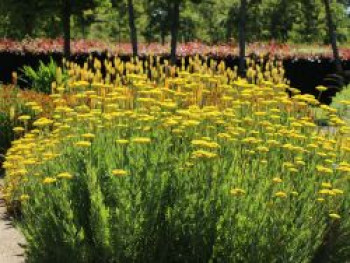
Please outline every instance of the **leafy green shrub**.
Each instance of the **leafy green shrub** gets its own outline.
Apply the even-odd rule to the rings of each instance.
[[[344,238],[350,234],[348,219],[334,220],[328,218],[328,209],[337,209],[341,215],[349,209],[348,195],[321,202],[309,199],[315,194],[314,185],[321,176],[306,169],[281,183],[272,183],[273,177],[280,172],[278,160],[270,160],[271,164],[258,167],[258,163],[246,166],[248,171],[241,166],[247,161],[237,154],[245,148],[228,145],[222,149],[223,159],[203,160],[183,170],[189,149],[180,146],[186,139],[170,139],[166,133],[161,131],[153,133],[151,145],[114,145],[120,131],[108,131],[97,134],[92,146],[85,150],[65,146],[59,157],[40,167],[23,190],[31,196],[23,208],[25,218],[22,227],[29,244],[29,257],[35,262],[209,262],[304,262],[311,262],[329,228],[332,234],[334,246],[339,243],[338,249],[332,249],[330,254],[335,256],[335,262],[341,262],[338,252],[349,253],[349,242]],[[290,179],[299,193],[275,196]],[[318,159],[310,157],[308,167],[314,167]],[[237,190],[237,197],[229,190],[238,186],[246,190]],[[128,174],[124,175],[124,171],[113,171],[117,167],[123,167]],[[332,232],[333,223],[338,226],[337,232]]]
[[[320,105],[312,108],[312,111],[314,115],[314,119],[315,119],[319,126],[331,126],[335,124],[332,121],[332,114],[335,114],[342,119],[345,123],[349,125],[350,123],[350,86],[344,88],[333,97],[332,102],[329,106],[334,109],[334,112],[329,112],[328,110],[328,106],[324,105]]]
[[[318,126],[328,126],[329,124],[329,117],[327,112],[320,108],[320,107],[317,106],[312,108],[312,111],[314,115],[315,122],[316,122]]]
[[[47,65],[41,61],[39,66],[37,70],[29,66],[24,66],[22,70],[23,75],[22,80],[28,83],[35,91],[50,94],[52,87],[51,88],[52,83],[56,81],[60,84],[64,83],[67,79],[67,75],[56,63],[51,57],[50,61]]]
[[[14,128],[18,122],[14,116],[20,112],[26,112],[25,106],[16,99],[18,94],[17,90],[13,89],[9,90],[4,86],[0,85],[0,155],[4,155],[11,145],[11,142],[16,138],[15,135]],[[0,175],[3,173],[2,166],[3,157],[0,157]]]
[[[349,85],[336,94],[332,101],[331,106],[332,107],[336,109],[339,116],[343,119],[349,124],[350,124],[350,85]]]
[[[32,128],[32,123],[42,110],[42,106],[46,108],[42,115],[48,115],[47,110],[50,110],[50,104],[51,102],[48,95],[40,94],[36,92],[27,90],[23,90],[11,85],[10,86],[0,85],[0,155],[5,154],[10,147],[13,140],[23,135],[25,131],[21,131],[23,121],[18,120],[18,117],[24,115],[32,117],[27,121],[26,126],[27,131]],[[2,165],[3,157],[0,157],[0,174],[3,174]],[[33,110],[27,103],[31,102],[33,106],[38,108]],[[20,129],[16,131],[16,127]]]
[[[21,200],[23,216],[21,226],[28,243],[28,262],[255,262],[344,262],[350,255],[349,195],[350,187],[348,182],[350,142],[345,136],[346,128],[339,119],[333,118],[339,127],[338,137],[321,134],[309,114],[309,105],[317,105],[318,101],[312,96],[297,94],[290,98],[288,92],[291,88],[283,82],[283,73],[271,63],[271,74],[257,74],[256,85],[240,79],[223,65],[206,67],[199,58],[194,58],[191,66],[175,75],[175,70],[168,76],[163,75],[163,66],[152,68],[152,81],[142,69],[142,62],[126,63],[116,60],[106,68],[112,74],[120,74],[113,78],[101,79],[101,61],[94,61],[94,71],[71,64],[76,75],[68,85],[52,96],[55,100],[54,115],[50,118],[41,118],[33,123],[36,128],[14,143],[6,158],[7,179],[4,192],[7,203]],[[70,107],[68,97],[75,101]],[[323,107],[331,114],[334,109]],[[86,78],[90,71],[96,75]]]
[[[14,126],[8,114],[4,112],[0,112],[0,154],[5,154],[7,149],[10,148],[11,144],[11,140],[12,142],[15,138],[13,130]]]

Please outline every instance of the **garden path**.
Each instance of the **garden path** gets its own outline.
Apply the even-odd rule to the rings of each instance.
[[[2,189],[2,180],[0,177],[0,263],[21,263],[25,262],[24,252],[23,245],[25,241],[24,237],[20,233],[13,225],[11,218],[6,214],[6,210],[4,202],[2,198],[1,187]]]

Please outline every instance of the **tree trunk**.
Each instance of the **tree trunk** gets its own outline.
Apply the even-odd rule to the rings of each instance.
[[[325,8],[326,15],[328,27],[330,41],[332,46],[333,56],[335,61],[336,69],[337,73],[341,73],[343,71],[339,54],[339,50],[337,44],[337,37],[335,25],[334,25],[331,11],[330,7],[330,3],[329,0],[323,0]]]
[[[180,10],[180,2],[181,1],[177,0],[173,3],[172,13],[172,17],[171,36],[171,62],[174,66],[176,62],[176,54],[178,35],[179,24]]]
[[[246,36],[245,32],[246,26],[246,18],[247,0],[241,0],[241,3],[239,13],[239,73],[241,76],[245,76],[245,54]]]
[[[135,21],[134,10],[133,0],[128,0],[128,4],[129,22],[130,34],[130,38],[132,45],[133,55],[135,58],[138,54],[138,50],[137,35],[137,30],[135,25]]]
[[[64,55],[65,57],[69,57],[70,55],[70,40],[71,36],[70,25],[71,7],[70,0],[64,0],[63,9],[62,20],[63,18],[63,24],[64,42]]]

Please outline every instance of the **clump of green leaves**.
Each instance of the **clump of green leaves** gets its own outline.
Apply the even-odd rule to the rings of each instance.
[[[44,93],[49,94],[51,93],[51,84],[56,81],[59,83],[65,82],[67,78],[67,74],[62,70],[52,58],[50,58],[50,62],[47,64],[41,61],[37,70],[32,67],[28,66],[23,66],[22,72],[24,76],[22,79],[30,85],[35,91]]]
[[[332,101],[331,106],[332,107],[336,109],[340,117],[345,121],[350,124],[350,85],[346,87],[342,90],[343,91],[338,92]]]
[[[337,116],[344,120],[349,126],[350,122],[350,85],[346,87],[345,87],[333,97],[332,102],[330,105],[330,107],[336,110],[335,112]],[[331,126],[330,121],[330,117],[328,112],[322,108],[324,105],[322,107],[322,104],[320,108],[319,106],[313,108],[313,112],[316,123],[317,122],[319,126]]]

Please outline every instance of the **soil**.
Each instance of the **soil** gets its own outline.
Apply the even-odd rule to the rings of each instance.
[[[21,263],[25,262],[24,250],[25,240],[23,236],[19,231],[19,230],[14,227],[13,221],[11,217],[7,215],[5,206],[1,191],[2,185],[2,180],[0,177],[0,263]]]

